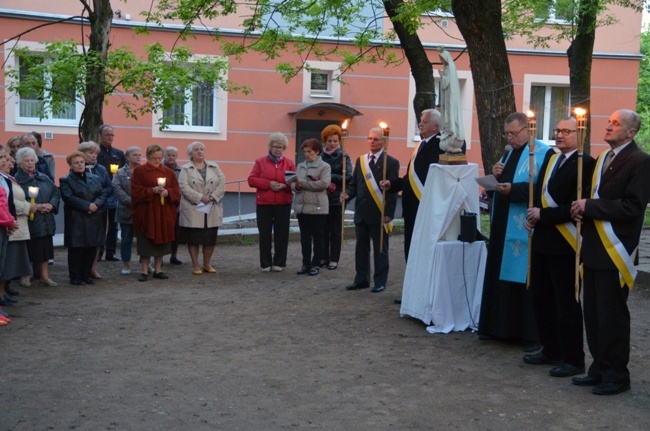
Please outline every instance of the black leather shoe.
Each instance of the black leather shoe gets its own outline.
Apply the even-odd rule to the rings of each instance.
[[[171,257],[170,259],[170,263],[173,265],[182,265],[182,261],[175,257]]]
[[[8,307],[9,306],[13,306],[13,303],[7,301],[2,297],[0,297],[0,306]]]
[[[529,353],[537,352],[541,350],[542,346],[537,342],[526,342],[524,346],[524,352]]]
[[[5,286],[5,292],[10,295],[13,296],[19,296],[20,294],[20,292],[19,292],[14,289],[13,289],[9,286]]]
[[[308,275],[311,276],[315,276],[319,274],[319,268],[317,267],[313,267],[309,270]]]
[[[299,275],[307,274],[309,271],[309,267],[305,265],[303,265],[300,270],[299,269],[296,273]]]
[[[5,294],[3,297],[4,300],[11,303],[16,303],[19,302],[8,294]]]
[[[558,366],[553,368],[549,372],[550,376],[555,377],[568,377],[577,375],[584,374],[585,370],[584,366],[582,367],[576,367],[567,363],[563,363]]]
[[[621,393],[630,390],[630,383],[617,383],[605,382],[600,384],[592,389],[592,393],[598,395],[613,395]]]
[[[113,255],[109,256],[106,256],[105,260],[108,261],[120,261],[120,259]]]
[[[140,282],[144,282],[148,281],[148,275],[144,273],[143,273],[138,277],[138,281]]]
[[[552,365],[560,365],[562,361],[558,360],[554,360],[548,357],[544,353],[541,352],[533,354],[523,356],[523,361],[528,364],[539,365],[549,364]]]
[[[346,290],[357,290],[367,288],[371,287],[368,285],[370,284],[357,283],[353,283],[353,284],[346,286]]]
[[[578,377],[573,377],[572,382],[573,385],[582,386],[595,386],[600,384],[601,380],[600,378],[596,378],[591,376],[586,375],[588,376]]]
[[[385,290],[385,286],[383,285],[376,285],[372,288],[371,292],[373,293],[377,293],[381,292]]]
[[[169,277],[161,271],[162,272],[154,273],[152,277],[156,279],[168,279]]]
[[[80,286],[86,285],[85,284],[85,282],[83,280],[79,279],[71,279],[70,282],[71,285]]]
[[[94,285],[95,283],[95,281],[91,278],[89,278],[84,280],[85,284],[90,285]]]

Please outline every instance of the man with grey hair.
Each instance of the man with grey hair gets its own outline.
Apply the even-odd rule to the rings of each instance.
[[[650,156],[638,147],[634,139],[641,126],[640,116],[634,111],[623,109],[614,112],[609,119],[604,138],[611,148],[598,157],[594,171],[590,199],[578,199],[572,203],[571,212],[574,219],[583,222],[582,260],[584,273],[583,282],[583,308],[587,343],[593,359],[586,376],[573,378],[572,383],[579,386],[594,386],[592,393],[599,395],[614,395],[630,389],[630,374],[627,366],[630,354],[630,315],[627,305],[628,294],[635,280],[639,241],[647,204],[650,199]]]
[[[164,150],[163,157],[163,165],[174,171],[177,179],[178,179],[181,171],[181,167],[177,163],[176,161],[179,153],[177,148],[173,146],[169,146]],[[173,241],[171,247],[171,252],[170,263],[174,265],[180,265],[183,263],[177,257],[178,243],[175,241]],[[179,212],[176,222],[176,226],[178,226],[178,220]]]
[[[393,181],[382,181],[382,188],[394,193],[402,191],[402,213],[404,220],[404,252],[407,261],[417,213],[428,173],[430,164],[438,163],[440,155],[445,153],[440,148],[440,126],[441,116],[440,112],[434,109],[426,109],[422,113],[418,127],[422,140],[414,149],[408,165],[406,175]]]

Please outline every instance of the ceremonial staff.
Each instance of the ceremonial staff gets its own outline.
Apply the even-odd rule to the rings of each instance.
[[[534,157],[536,133],[536,122],[534,112],[529,110],[527,114],[528,119],[527,123],[528,135],[529,159],[529,202],[528,209],[533,208],[534,202],[533,203],[534,185],[535,161]],[[527,280],[526,284],[527,290],[530,286],[531,276],[532,245],[532,229],[528,234],[528,247]]]
[[[580,200],[582,196],[583,159],[584,147],[584,143],[586,136],[586,110],[581,108],[575,108],[574,112],[577,118],[577,137],[578,143],[577,176],[577,187],[576,200]],[[576,244],[575,248],[576,252],[575,257],[575,296],[576,302],[579,302],[580,288],[580,263],[581,241],[581,229],[582,223],[579,219],[576,223]]]
[[[348,136],[348,132],[347,128],[349,122],[347,118],[341,125],[342,130],[341,137],[342,168],[342,193],[346,193],[346,175],[347,167],[345,150],[344,143]],[[342,223],[341,232],[341,247],[344,243],[345,219],[345,200],[343,200],[342,204],[341,225]]]
[[[389,129],[387,124],[382,121],[379,125],[382,130],[384,141],[383,152],[384,150],[383,161],[383,173],[382,180],[386,182],[387,170],[387,157],[389,137]],[[381,213],[380,228],[381,226],[380,235],[380,254],[383,250],[384,229],[384,223],[386,200],[386,190],[382,188],[382,200]]]

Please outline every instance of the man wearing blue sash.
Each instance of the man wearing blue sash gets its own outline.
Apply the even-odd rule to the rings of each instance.
[[[395,181],[399,174],[399,160],[384,154],[385,139],[381,128],[371,128],[368,135],[369,153],[361,156],[357,159],[353,177],[341,198],[348,201],[356,197],[354,219],[356,236],[355,255],[355,265],[356,275],[353,283],[345,288],[349,290],[356,290],[370,287],[370,244],[372,240],[374,262],[373,287],[372,292],[382,292],[386,286],[389,267],[388,246],[388,235],[396,206],[396,194],[386,193],[386,200],[384,204],[380,184],[383,177],[384,162],[386,162],[386,180]],[[385,229],[383,237],[383,249],[380,250],[380,235],[381,229]],[[381,220],[381,209],[384,205],[384,220]]]
[[[641,126],[641,117],[633,111],[624,109],[615,112],[610,116],[604,139],[609,144],[611,149],[602,153],[597,160],[593,175],[590,199],[581,199],[573,202],[571,209],[573,218],[584,222],[582,249],[584,317],[587,341],[593,360],[585,377],[573,377],[572,383],[581,386],[594,386],[592,393],[599,395],[613,395],[630,389],[630,375],[627,367],[630,353],[630,315],[627,305],[627,298],[636,276],[635,264],[638,257],[637,253],[646,207],[650,198],[650,157],[636,145],[634,138]]]
[[[543,348],[541,352],[524,355],[523,362],[535,365],[558,364],[548,372],[552,377],[567,377],[584,373],[583,324],[581,304],[575,298],[576,227],[571,218],[571,203],[576,200],[579,157],[583,157],[582,196],[588,196],[591,186],[591,176],[596,162],[592,157],[578,153],[577,119],[570,117],[560,120],[554,132],[556,147],[561,152],[552,156],[542,168],[535,189],[535,207],[528,209],[527,230],[534,227],[532,239],[531,288],[539,337]]]
[[[513,149],[492,167],[492,172],[499,182],[493,195],[490,236],[479,323],[479,338],[484,339],[494,338],[523,340],[527,351],[533,352],[539,348],[531,291],[526,288],[528,252],[528,236],[525,226],[529,195],[529,154],[527,126],[527,117],[524,113],[516,112],[506,118],[504,128],[504,137]],[[541,166],[554,152],[549,146],[540,141],[536,141],[534,147],[534,181],[536,181]]]

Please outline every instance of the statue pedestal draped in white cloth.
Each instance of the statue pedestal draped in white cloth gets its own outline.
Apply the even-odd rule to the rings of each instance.
[[[404,281],[400,313],[422,320],[426,324],[434,324],[433,332],[461,331],[471,327],[475,329],[479,319],[480,305],[487,252],[484,242],[480,241],[470,244],[456,241],[460,231],[460,210],[480,214],[478,186],[474,179],[479,176],[477,164],[447,166],[432,164],[429,169],[424,193],[419,208],[414,229]]]

